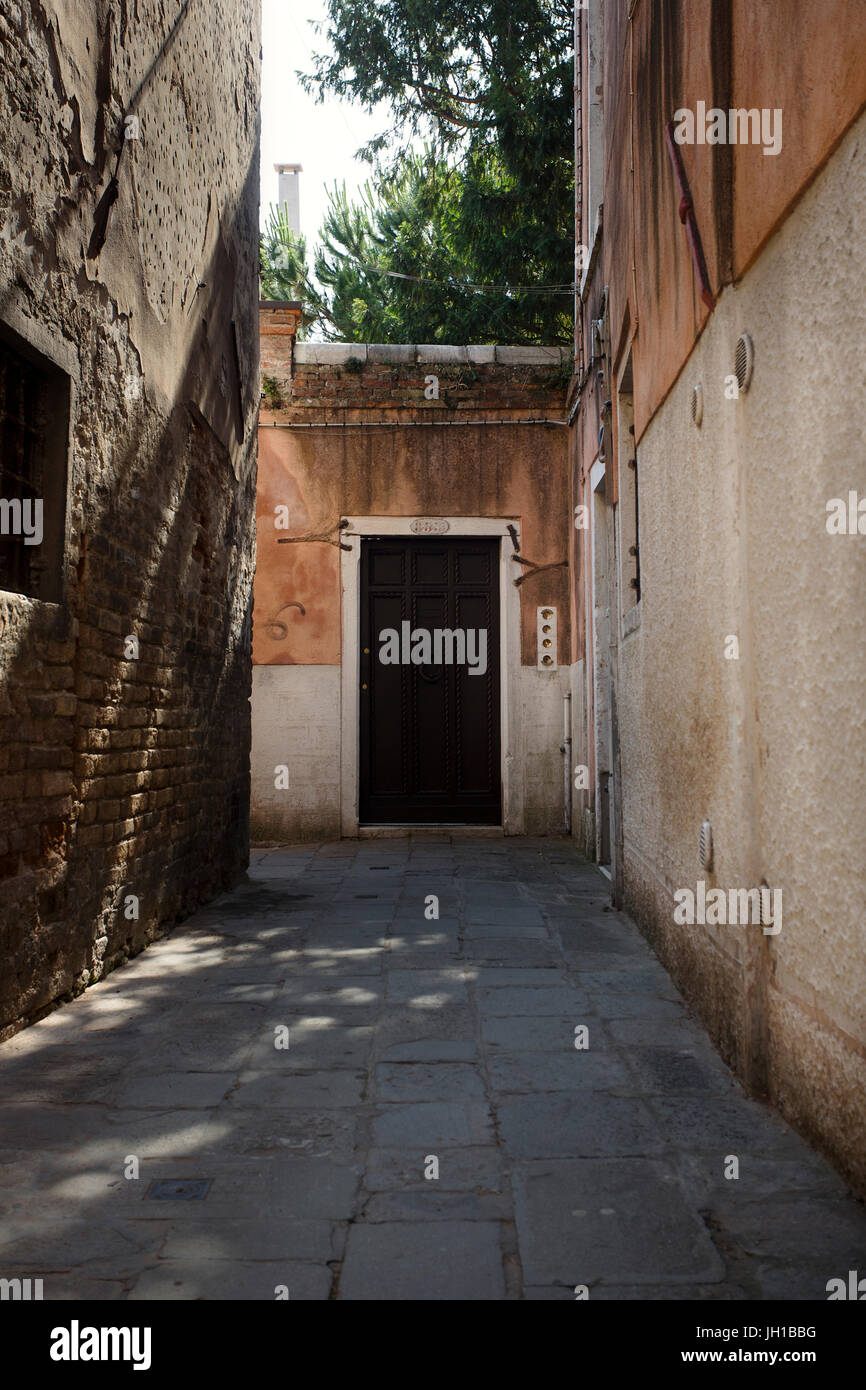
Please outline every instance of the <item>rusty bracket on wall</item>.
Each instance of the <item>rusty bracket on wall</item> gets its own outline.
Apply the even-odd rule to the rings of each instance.
[[[334,532],[340,532],[346,529],[350,524],[346,519],[342,519],[326,530],[318,533],[312,533],[298,537],[279,537],[277,544],[316,542],[326,543],[347,551],[351,551],[352,547],[343,543],[338,537],[334,538]]]
[[[512,583],[517,587],[536,575],[554,569],[568,566],[568,560],[541,565],[526,559],[519,555],[519,543],[516,528],[510,524],[507,528],[514,547],[514,552],[511,557],[512,560],[526,567],[527,572],[515,579]]]
[[[299,609],[302,616],[306,616],[306,609],[299,601],[289,601],[281,606],[275,615],[264,623],[264,628],[275,642],[285,640],[289,633],[288,625],[284,621],[280,621],[280,614],[288,608],[294,607]]]
[[[680,193],[679,218],[685,227],[698,280],[701,299],[711,311],[714,307],[715,300],[710,284],[700,235],[697,224],[692,198],[679,149],[673,136],[673,122],[669,121],[665,128],[666,141],[677,185]]]

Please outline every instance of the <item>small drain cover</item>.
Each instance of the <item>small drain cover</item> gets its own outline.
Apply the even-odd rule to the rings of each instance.
[[[172,1180],[153,1180],[145,1194],[146,1198],[156,1200],[202,1200],[207,1196],[213,1180],[204,1178],[191,1178]]]
[[[357,899],[378,899],[378,894],[356,894],[355,897]]]

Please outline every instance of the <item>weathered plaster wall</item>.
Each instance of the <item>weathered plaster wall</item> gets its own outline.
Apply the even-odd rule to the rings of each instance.
[[[700,297],[685,230],[679,219],[679,195],[665,142],[665,126],[679,108],[696,111],[699,100],[707,107],[782,110],[782,149],[778,155],[765,155],[760,144],[687,144],[679,147],[693,202],[711,287],[715,293],[743,273],[769,235],[789,211],[866,102],[866,65],[862,62],[866,25],[866,9],[861,0],[834,0],[816,7],[812,0],[661,0],[635,5],[604,5],[604,245],[597,278],[610,288],[611,350],[615,362],[629,324],[641,323],[635,349],[637,440],[677,377],[710,313]],[[583,240],[588,243],[593,232],[584,209]],[[584,105],[587,139],[591,130],[590,110]]]
[[[252,800],[250,831],[253,842],[282,844],[307,840],[337,840],[341,834],[340,770],[341,751],[341,698],[339,665],[258,665],[253,667]],[[277,788],[274,769],[279,766],[288,767],[288,789]]]
[[[863,768],[862,554],[854,538],[826,536],[825,501],[862,486],[863,325],[856,249],[863,241],[864,6],[855,0],[755,4],[748,0],[661,0],[655,5],[604,6],[602,133],[593,89],[583,94],[584,152],[604,139],[604,216],[598,256],[585,281],[580,339],[586,375],[570,392],[572,505],[590,503],[589,471],[603,455],[605,503],[617,511],[623,443],[618,437],[618,392],[631,350],[640,490],[641,626],[616,633],[626,898],[745,1079],[766,1091],[863,1187],[863,1016],[863,929],[857,920],[866,827],[856,792]],[[709,106],[782,109],[782,150],[773,157],[757,145],[680,146],[716,304],[712,312],[701,302],[664,138],[665,122],[702,100]],[[785,923],[780,937],[674,926],[672,892],[698,879],[697,835],[709,815],[719,849],[714,884],[782,887]],[[599,536],[582,530],[572,537],[574,656],[586,662],[585,760],[595,780],[591,582]],[[755,381],[739,402],[723,399],[724,378],[733,372],[735,339],[745,328],[756,342]],[[582,845],[599,812],[592,792],[575,792],[574,835]],[[690,392],[702,383],[705,421],[699,431],[690,420]],[[723,660],[724,637],[741,636],[740,661]],[[607,332],[600,353],[591,325],[602,318]],[[593,236],[585,204],[580,240]]]
[[[255,697],[253,703],[253,832],[261,840],[326,838],[338,823],[341,761],[357,757],[357,749],[346,747],[340,717],[332,715],[330,671],[338,675],[342,658],[339,520],[347,516],[511,518],[520,524],[521,554],[538,565],[556,566],[520,585],[520,644],[524,675],[514,717],[520,720],[519,744],[527,758],[521,830],[549,834],[562,829],[562,682],[560,674],[536,671],[536,607],[555,604],[561,613],[559,664],[569,664],[567,489],[563,395],[571,362],[557,349],[532,349],[298,344],[268,357],[283,400],[279,410],[263,410],[259,434],[258,545],[254,624]],[[290,788],[274,789],[274,766],[290,766]],[[439,400],[425,399],[425,376],[439,377]],[[289,529],[278,529],[279,507],[288,507]],[[561,422],[550,426],[509,423],[536,418]],[[311,429],[280,428],[288,423],[319,426]],[[515,561],[514,578],[524,572]]]
[[[786,0],[786,4],[755,4],[753,0],[732,0],[733,79],[739,105],[783,110],[783,150],[779,156],[754,158],[748,147],[734,147],[735,212],[734,227],[735,274],[739,276],[751,263],[796,196],[803,192],[866,103],[866,6],[859,0],[825,0],[819,7],[807,0]]]
[[[258,392],[257,269],[259,12],[257,0],[214,0],[206,7],[191,6],[167,48],[171,17],[159,1],[33,4],[22,0],[0,14],[0,319],[68,373],[73,390],[69,440],[69,524],[59,604],[0,593],[0,955],[0,1030],[10,1031],[88,984],[228,883],[247,862],[250,662],[248,651],[254,539],[255,425]],[[126,113],[139,118],[139,138],[123,147],[114,206],[105,203]],[[109,213],[101,255],[93,237],[102,210]],[[124,659],[124,636],[140,640],[139,659]],[[123,914],[129,893],[140,900],[137,921]]]
[[[524,805],[524,827],[528,834],[562,834],[565,828],[565,785],[563,747],[564,719],[564,697],[569,688],[569,670],[566,665],[554,672],[539,671],[533,666],[522,666],[520,673],[520,697],[519,718],[523,733],[523,746],[521,752]]]
[[[641,447],[642,626],[619,647],[626,895],[728,1055],[744,1073],[761,1077],[782,1109],[831,1154],[861,1187],[866,1186],[866,933],[863,916],[866,665],[866,539],[826,532],[827,500],[864,489],[866,325],[857,248],[866,236],[866,121],[860,119],[736,290],[726,292],[680,380],[646,432]],[[778,936],[764,936],[759,928],[675,926],[671,893],[702,878],[711,886],[781,888],[784,924]],[[736,338],[747,329],[755,344],[754,382],[738,400],[724,399]],[[703,874],[697,858],[699,824],[706,816],[714,826],[715,873]],[[689,392],[697,381],[704,386],[704,419],[700,430],[690,421]],[[725,637],[739,636],[740,660],[724,659]],[[817,344],[838,344],[831,370]]]

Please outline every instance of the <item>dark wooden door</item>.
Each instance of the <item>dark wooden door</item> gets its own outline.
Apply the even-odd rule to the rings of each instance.
[[[360,639],[360,820],[362,824],[501,824],[499,621],[499,541],[495,539],[396,538],[362,541]]]

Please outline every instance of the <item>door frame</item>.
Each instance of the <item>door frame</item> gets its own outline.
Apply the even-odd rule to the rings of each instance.
[[[500,761],[502,784],[502,831],[506,834],[522,834],[524,822],[524,803],[522,729],[519,718],[520,632],[520,594],[513,581],[518,575],[508,559],[513,552],[508,526],[513,526],[520,535],[520,520],[514,517],[496,518],[418,515],[401,517],[385,516],[344,516],[348,524],[340,533],[340,541],[351,549],[341,551],[341,616],[342,636],[341,691],[341,834],[348,839],[359,837],[360,689],[360,564],[362,539],[381,537],[418,538],[411,524],[417,521],[448,521],[448,537],[500,538],[499,579],[500,615]],[[467,825],[468,834],[476,828]]]
[[[589,500],[591,504],[592,580],[587,592],[589,632],[592,636],[592,736],[595,764],[595,859],[610,885],[615,902],[617,877],[621,872],[619,842],[620,811],[616,770],[619,753],[619,735],[616,728],[617,664],[620,613],[619,572],[616,549],[616,518],[614,508],[607,498],[607,474],[605,456],[596,459],[589,473]],[[602,637],[598,624],[599,581],[605,587],[607,603],[606,663],[602,663]],[[607,813],[605,825],[605,797],[602,793],[602,762],[607,771]],[[605,701],[601,700],[602,664],[606,664],[607,693]],[[604,864],[601,853],[606,829],[610,858]]]
[[[592,696],[594,759],[595,843],[596,862],[611,880],[615,868],[616,846],[615,800],[613,783],[614,767],[613,724],[613,678],[612,623],[618,620],[617,595],[615,589],[615,559],[611,547],[613,519],[607,498],[606,460],[600,456],[592,465],[589,482],[592,569],[591,584],[588,588],[590,627],[592,642]],[[599,698],[602,675],[602,641],[598,621],[599,584],[602,579],[606,590],[608,621],[606,660],[607,699]],[[604,817],[605,801],[602,786],[602,765],[608,777],[606,826]],[[602,853],[606,829],[610,857],[605,863]]]

